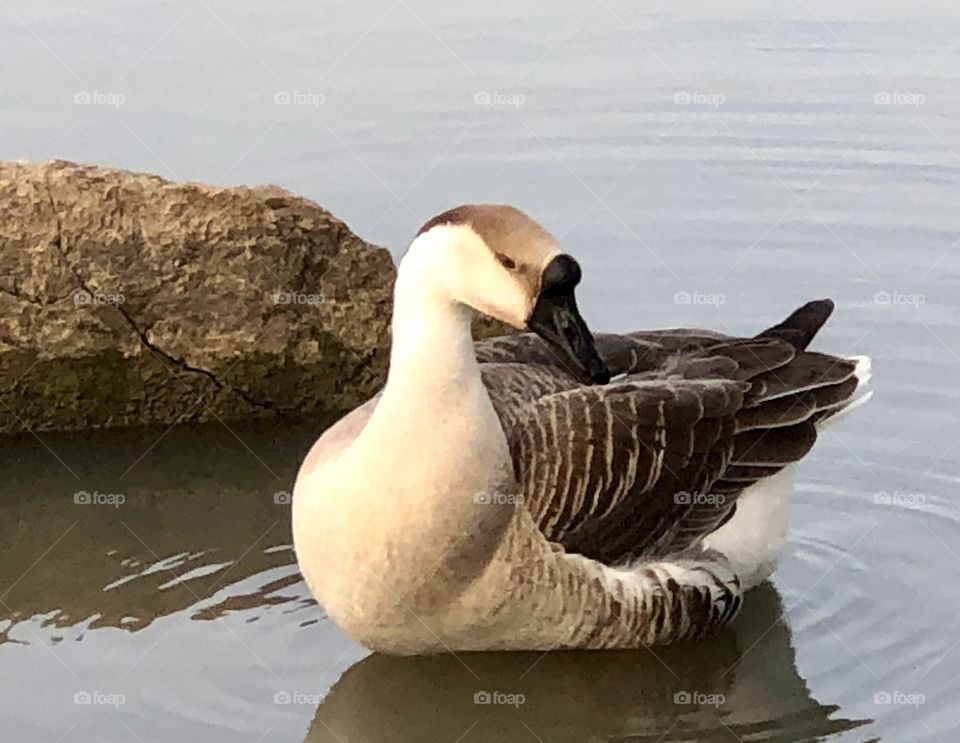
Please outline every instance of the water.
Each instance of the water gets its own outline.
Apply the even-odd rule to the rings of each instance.
[[[82,160],[222,184],[275,182],[320,201],[366,238],[399,252],[421,221],[458,201],[515,202],[542,220],[585,265],[581,306],[598,330],[695,324],[738,333],[754,331],[810,297],[833,296],[839,309],[818,341],[821,349],[874,356],[874,402],[824,436],[801,470],[788,552],[770,590],[751,596],[739,622],[712,642],[649,653],[473,656],[413,660],[367,657],[326,620],[297,577],[283,492],[290,489],[298,461],[326,422],[194,427],[19,438],[4,443],[0,515],[0,659],[5,678],[0,714],[4,739],[30,741],[502,740],[509,741],[843,740],[948,741],[960,730],[956,597],[960,533],[958,513],[960,306],[956,188],[960,180],[959,14],[951,3],[730,2],[715,10],[693,3],[484,3],[470,8],[424,1],[313,4],[283,0],[251,8],[219,0],[156,2],[94,0],[79,8],[45,1],[0,5],[0,157]],[[75,504],[80,490],[120,505]],[[483,691],[515,704],[474,704]]]

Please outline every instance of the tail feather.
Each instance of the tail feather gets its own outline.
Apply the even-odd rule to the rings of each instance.
[[[823,427],[827,422],[831,424],[839,420],[871,399],[873,395],[873,390],[866,389],[871,378],[871,359],[867,356],[862,355],[848,358],[847,360],[855,365],[854,372],[854,377],[856,381],[856,386],[852,393],[842,401],[835,405],[818,411],[814,417],[818,429]]]
[[[841,385],[856,376],[856,362],[841,358],[813,352],[802,352],[795,357],[789,365],[760,375],[750,380],[752,386],[749,405],[758,405],[808,391],[836,385]]]
[[[799,351],[804,351],[833,312],[835,305],[831,299],[822,299],[808,302],[797,309],[782,322],[758,334],[756,338],[775,338],[786,341]]]

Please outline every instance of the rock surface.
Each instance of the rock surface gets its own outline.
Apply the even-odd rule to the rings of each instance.
[[[169,182],[156,176],[55,161],[42,164],[0,162],[0,432],[68,430],[131,424],[169,424],[189,420],[222,420],[348,410],[376,391],[385,379],[395,267],[388,251],[361,241],[343,222],[320,206],[276,187],[232,188]]]

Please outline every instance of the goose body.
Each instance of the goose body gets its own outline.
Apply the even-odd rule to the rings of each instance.
[[[794,466],[813,446],[819,426],[868,396],[861,394],[868,370],[867,362],[810,352],[805,349],[833,309],[829,299],[808,303],[779,324],[751,338],[734,338],[707,331],[679,330],[591,336],[572,299],[580,269],[532,219],[509,207],[482,205],[454,209],[425,224],[401,263],[396,286],[390,371],[384,390],[326,431],[302,464],[293,493],[293,528],[298,561],[309,587],[326,611],[353,639],[375,650],[404,654],[463,650],[639,647],[701,636],[734,618],[745,591],[771,575],[785,540]],[[536,332],[473,343],[470,328],[475,311]]]

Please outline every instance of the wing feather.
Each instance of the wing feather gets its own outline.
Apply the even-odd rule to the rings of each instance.
[[[734,447],[734,414],[742,406],[747,384],[733,380],[676,380],[668,384],[645,381],[606,387],[585,387],[551,395],[528,405],[516,421],[515,434],[509,437],[524,493],[524,502],[547,537],[573,551],[613,563],[654,553],[693,523],[716,523],[723,514],[685,519],[698,505],[677,495],[686,487],[701,487],[719,474],[715,469],[727,460]],[[586,465],[596,460],[608,463],[606,477],[597,481],[595,468]],[[529,432],[543,429],[546,439],[542,447]],[[700,425],[705,417],[727,419],[726,427],[713,419]],[[717,444],[727,452],[716,457]],[[580,424],[589,417],[590,427]],[[583,497],[572,495],[582,489]]]
[[[853,361],[804,350],[833,307],[827,299],[802,306],[785,321],[753,338],[737,338],[701,330],[672,330],[596,336],[599,351],[617,378],[605,386],[583,387],[540,338],[526,333],[477,343],[483,377],[506,434],[527,509],[546,537],[568,549],[611,565],[688,550],[732,516],[739,492],[805,456],[816,440],[816,423],[844,408],[858,387]]]

